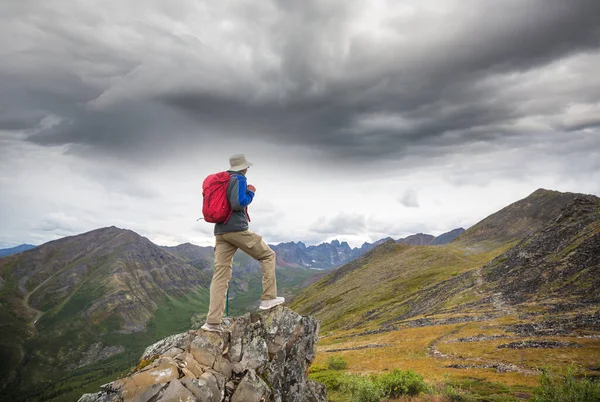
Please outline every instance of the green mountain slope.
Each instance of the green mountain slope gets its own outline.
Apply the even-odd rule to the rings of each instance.
[[[85,373],[90,380],[128,368],[139,352],[147,343],[176,331],[188,328],[191,316],[200,309],[206,311],[211,272],[190,265],[131,231],[110,227],[47,243],[33,250],[0,259],[0,275],[5,283],[0,290],[2,308],[2,325],[9,324],[15,332],[2,334],[0,349],[3,361],[9,361],[10,365],[4,365],[3,387],[11,383],[3,392],[17,396],[38,395],[42,400],[58,392],[55,385],[63,379]]]
[[[437,384],[441,379],[475,400],[514,401],[531,397],[542,367],[563,372],[572,364],[580,375],[598,378],[598,358],[600,351],[600,199],[594,196],[540,190],[490,216],[468,230],[448,245],[440,246],[408,246],[386,242],[366,255],[326,275],[300,293],[290,307],[303,314],[314,314],[322,321],[323,335],[319,343],[316,365],[322,371],[331,356],[338,355],[348,362],[348,371],[363,374],[410,368]],[[315,371],[315,378],[323,378],[326,372]]]
[[[548,296],[552,290],[558,295],[576,288],[585,297],[594,297],[592,289],[597,280],[591,277],[598,274],[598,262],[593,262],[598,233],[597,197],[550,191],[540,189],[524,199],[516,202],[478,223],[448,245],[415,247],[386,242],[360,258],[334,271],[299,294],[291,307],[303,313],[316,314],[322,321],[325,329],[335,329],[388,325],[425,314],[465,311],[471,306],[479,313],[493,313],[493,299],[490,294],[510,290],[509,283],[513,284],[514,292],[509,298],[523,301],[527,292],[541,291]],[[572,288],[566,288],[548,280],[536,282],[535,286],[527,280],[528,275],[534,277],[543,275],[563,280]],[[531,270],[532,264],[527,262],[536,256],[535,261],[539,262],[540,253],[544,253],[544,261],[552,261],[553,272],[548,265],[539,263],[536,271]],[[508,259],[515,266],[512,270],[504,268]]]
[[[110,227],[50,242],[30,251],[0,259],[0,324],[3,330],[0,336],[0,358],[3,363],[0,369],[0,388],[11,399],[48,400],[57,396],[61,400],[69,400],[70,396],[98,386],[102,382],[113,380],[117,375],[131,368],[145,347],[158,339],[203,323],[208,309],[210,283],[213,271],[214,257],[212,247],[199,247],[188,243],[175,247],[160,247],[131,231]],[[260,299],[262,274],[258,263],[242,252],[238,252],[234,259],[234,275],[230,288],[230,314],[242,314],[257,307]],[[279,293],[289,298],[299,291],[305,281],[319,272],[308,268],[292,267],[277,267]]]

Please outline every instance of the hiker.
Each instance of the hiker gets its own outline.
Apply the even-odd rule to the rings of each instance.
[[[249,218],[247,208],[255,196],[256,188],[252,185],[247,184],[246,177],[247,169],[254,164],[247,161],[243,154],[236,154],[229,158],[230,167],[228,171],[229,178],[226,190],[226,196],[231,209],[230,214],[225,222],[215,224],[214,232],[215,236],[215,269],[210,288],[210,299],[209,310],[205,324],[201,328],[208,331],[217,332],[222,332],[221,320],[225,306],[227,289],[232,275],[232,265],[235,252],[240,249],[260,262],[263,275],[262,282],[263,289],[259,309],[267,310],[284,303],[285,299],[277,296],[276,276],[275,272],[276,262],[276,254],[259,235],[248,229]]]

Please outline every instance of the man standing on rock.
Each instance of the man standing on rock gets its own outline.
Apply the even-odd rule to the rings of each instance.
[[[254,164],[247,161],[243,154],[237,154],[229,157],[230,167],[227,172],[230,176],[229,182],[227,186],[227,196],[232,212],[228,220],[224,223],[216,223],[214,230],[216,240],[215,245],[215,269],[210,288],[210,301],[209,310],[205,324],[201,328],[208,331],[217,332],[222,332],[221,320],[225,307],[228,285],[232,275],[233,258],[236,251],[240,249],[260,262],[263,274],[262,285],[263,290],[259,309],[266,310],[283,303],[286,299],[277,296],[276,276],[275,272],[276,262],[276,254],[259,235],[249,230],[247,207],[252,201],[257,189],[252,185],[247,184],[246,177],[247,169]]]

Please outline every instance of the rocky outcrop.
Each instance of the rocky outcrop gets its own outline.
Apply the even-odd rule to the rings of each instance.
[[[263,401],[326,401],[325,387],[307,379],[308,368],[315,357],[319,325],[313,317],[303,317],[289,309],[280,306],[268,311],[248,314],[225,322],[223,334],[202,331],[190,331],[166,338],[147,348],[141,357],[140,364],[126,377],[102,386],[102,391],[95,394],[84,394],[79,402],[150,401],[258,402]]]

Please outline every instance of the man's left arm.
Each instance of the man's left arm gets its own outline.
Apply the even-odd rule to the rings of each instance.
[[[252,190],[248,188],[247,181],[245,177],[240,175],[238,178],[238,202],[241,207],[247,207],[251,203],[253,199],[255,194]]]

